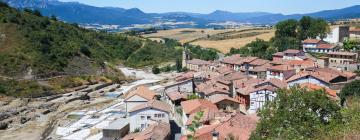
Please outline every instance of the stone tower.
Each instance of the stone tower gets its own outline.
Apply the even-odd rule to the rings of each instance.
[[[190,55],[188,51],[186,46],[185,45],[183,49],[182,60],[182,67],[186,67],[186,64],[187,60],[190,60]]]

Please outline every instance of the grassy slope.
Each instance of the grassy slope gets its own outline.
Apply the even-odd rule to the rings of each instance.
[[[43,17],[33,11],[19,11],[0,3],[0,76],[4,76],[18,78],[22,78],[27,75],[30,68],[33,76],[50,77],[57,74],[64,74],[71,75],[74,79],[85,76],[94,75],[108,78],[115,82],[125,78],[119,71],[103,62],[115,63],[122,62],[130,66],[136,66],[138,67],[170,61],[173,61],[182,55],[176,51],[174,46],[155,43],[141,38],[129,36],[122,34],[113,34],[88,30],[81,28],[76,25],[67,24],[47,17]],[[25,97],[46,95],[47,92],[55,92],[54,89],[58,90],[59,85],[53,85],[53,87],[46,87],[38,85],[36,81],[30,81],[26,80],[20,81],[10,80],[4,80],[0,78],[0,94]],[[70,82],[63,85],[75,85]],[[64,81],[77,81],[69,79]],[[98,75],[100,71],[102,75]],[[25,86],[32,85],[29,87]]]

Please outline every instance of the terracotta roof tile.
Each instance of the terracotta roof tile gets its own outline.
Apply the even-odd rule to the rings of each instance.
[[[358,55],[356,53],[348,52],[330,52],[326,54],[331,55],[344,55],[351,56]]]
[[[274,56],[282,56],[280,57],[284,56],[284,53],[283,52],[277,52],[272,55]]]
[[[203,128],[198,129],[195,135],[196,139],[201,140],[211,140],[212,138],[212,133],[214,130],[219,133],[219,140],[225,140],[230,134],[232,135],[239,140],[247,140],[250,138],[251,132],[255,130],[258,119],[256,116],[252,115],[245,115],[238,113],[237,114],[224,122],[222,122],[219,124],[215,124],[207,126],[201,127]]]
[[[170,98],[170,100],[174,101],[182,99],[186,99],[187,97],[183,94],[182,94],[179,92],[170,92],[165,94]]]
[[[268,70],[283,71],[287,71],[294,70],[294,68],[288,65],[278,65],[276,66],[272,66],[268,68]]]
[[[320,85],[309,83],[304,83],[299,86],[302,88],[308,88],[312,90],[319,90],[324,89],[327,94],[333,97],[337,97],[336,92],[335,90],[331,90],[330,88],[320,86]]]
[[[135,108],[132,108],[129,112],[129,113],[132,112],[148,108],[152,109],[156,109],[167,112],[170,112],[171,107],[170,106],[170,105],[164,102],[159,101],[155,100],[153,100],[148,102],[147,102],[134,107]]]
[[[310,43],[315,44],[320,42],[322,40],[314,39],[307,39],[302,42],[304,43]]]
[[[253,61],[250,63],[250,65],[259,66],[269,63],[269,60],[259,59],[257,59]]]
[[[325,44],[321,44],[315,48],[324,49],[332,49],[336,47],[337,46],[334,46],[330,44],[324,43]]]
[[[217,95],[219,96],[215,96],[215,97],[210,99],[211,102],[215,104],[222,101],[227,100],[235,103],[239,103],[239,104],[241,103],[237,100],[228,96],[229,95]]]
[[[199,59],[191,59],[193,60],[189,60],[185,63],[187,63],[195,65],[210,65],[211,63],[211,62]]]
[[[171,131],[170,126],[170,124],[161,122],[150,125],[149,127],[142,131],[137,133],[131,133],[120,139],[123,140],[157,140],[161,140],[165,139],[169,136]]]
[[[288,49],[286,50],[282,53],[291,54],[296,54],[302,52],[300,50],[292,49]]]
[[[153,99],[155,97],[156,93],[148,88],[149,87],[142,86],[137,87],[135,90],[134,90],[129,93],[125,98],[124,100],[126,101],[127,100],[132,97],[132,96],[137,95],[146,99],[149,101]]]
[[[195,100],[190,100],[181,102],[181,106],[183,110],[186,114],[191,114],[202,110],[203,109],[207,108],[211,109],[218,110],[217,106],[209,101],[204,99],[193,99]]]

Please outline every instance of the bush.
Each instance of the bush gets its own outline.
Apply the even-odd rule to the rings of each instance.
[[[159,70],[158,66],[153,66],[152,71],[153,74],[159,74],[160,72],[160,68]]]

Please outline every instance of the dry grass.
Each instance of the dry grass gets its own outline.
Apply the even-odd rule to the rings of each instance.
[[[220,33],[222,33],[230,31],[231,30],[220,30],[206,29],[202,29],[184,28],[179,28],[181,29],[166,30],[158,31],[158,33],[144,35],[144,37],[151,38],[169,38],[177,40],[182,43],[185,43],[190,42],[197,39],[205,37],[208,35],[212,35]],[[232,30],[234,30],[233,28]]]
[[[271,39],[275,34],[275,31],[273,30],[261,30],[261,32],[268,31],[268,33],[266,33],[254,36],[241,38],[232,39],[220,40],[215,40],[217,41],[211,40],[201,39],[191,43],[191,44],[195,45],[199,45],[206,48],[213,48],[225,53],[229,52],[231,48],[240,48],[253,41],[257,39],[256,38],[262,39],[267,41]],[[246,32],[242,32],[245,33],[251,32],[253,31],[248,31]]]
[[[270,40],[274,35],[274,30],[267,29],[261,30],[248,30],[255,28],[247,27],[243,27],[245,28],[237,29],[218,30],[208,29],[199,29],[185,28],[169,30],[158,31],[158,33],[144,35],[144,37],[157,40],[160,38],[169,38],[177,40],[181,43],[185,43],[189,42],[194,45],[199,45],[205,48],[213,48],[225,53],[229,52],[231,48],[240,48],[253,41],[257,38],[265,40]],[[242,34],[250,33],[253,32],[261,32],[261,34],[254,36],[238,38],[221,40],[210,40],[206,38],[209,36],[216,36],[221,35],[230,36],[234,36]],[[262,33],[266,31],[268,33]]]

